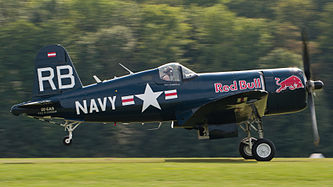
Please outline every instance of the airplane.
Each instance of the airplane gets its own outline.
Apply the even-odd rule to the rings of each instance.
[[[238,136],[238,125],[246,134],[245,138],[239,144],[240,155],[245,159],[254,159],[258,161],[269,161],[274,158],[276,151],[274,144],[268,139],[264,138],[262,117],[298,112],[304,109],[309,105],[311,113],[315,144],[319,144],[319,137],[316,119],[313,95],[314,91],[322,88],[324,84],[321,80],[315,81],[311,80],[310,63],[306,38],[302,32],[303,50],[303,58],[304,72],[297,68],[260,69],[255,70],[207,73],[196,73],[182,65],[178,63],[168,63],[156,68],[134,73],[122,65],[130,73],[124,76],[102,81],[95,75],[96,83],[84,87],[66,50],[60,45],[51,45],[42,48],[37,55],[35,61],[33,95],[31,100],[12,106],[11,113],[15,115],[21,114],[44,121],[60,125],[69,133],[63,138],[64,145],[71,145],[73,137],[73,132],[81,123],[98,122],[105,123],[160,122],[159,128],[164,121],[171,121],[171,128],[177,128],[192,129],[197,131],[199,139],[214,139],[234,137]],[[258,138],[253,137],[252,132],[258,133]]]

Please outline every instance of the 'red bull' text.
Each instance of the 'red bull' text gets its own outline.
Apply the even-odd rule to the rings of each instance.
[[[262,88],[261,81],[261,79],[259,78],[254,78],[253,81],[247,82],[249,81],[243,80],[239,80],[237,81],[235,80],[230,84],[214,83],[215,93],[230,92],[230,91],[245,90],[257,89]]]

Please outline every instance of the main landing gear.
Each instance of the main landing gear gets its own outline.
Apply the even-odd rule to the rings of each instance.
[[[247,137],[243,139],[240,143],[239,148],[240,155],[245,159],[255,159],[258,161],[269,161],[273,159],[275,155],[275,147],[273,143],[269,140],[263,138],[263,127],[261,119],[257,119],[252,122],[248,122],[244,124],[246,126],[245,127],[241,125],[240,126],[243,131],[247,133]],[[251,129],[257,132],[258,132],[259,138],[260,139],[257,139],[251,136]],[[257,127],[253,126],[257,124]]]
[[[68,145],[67,146],[71,144],[72,142],[72,136],[73,138],[72,132],[82,123],[80,122],[72,122],[66,121],[65,124],[61,124],[61,127],[62,125],[65,129],[66,132],[67,130],[69,134],[67,135],[69,136],[65,136],[63,140],[64,145]]]

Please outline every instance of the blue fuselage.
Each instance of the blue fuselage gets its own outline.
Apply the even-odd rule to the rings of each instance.
[[[302,71],[295,68],[286,68],[282,69],[260,70],[217,73],[207,73],[199,74],[191,79],[178,81],[163,81],[158,75],[158,69],[153,69],[87,86],[81,89],[70,91],[47,99],[58,104],[56,108],[52,110],[37,108],[24,112],[32,116],[43,117],[48,116],[62,118],[70,120],[93,122],[137,122],[177,120],[177,112],[200,107],[209,102],[235,94],[252,90],[266,90],[269,94],[265,115],[279,114],[299,111],[306,107],[306,92],[305,87],[301,87],[293,80],[283,84],[279,83],[295,75],[300,80],[302,85],[305,85]],[[150,104],[143,112],[144,100],[140,99],[137,95],[144,95],[148,84],[153,93],[160,93],[156,99],[160,108]],[[285,89],[278,93],[278,89]]]

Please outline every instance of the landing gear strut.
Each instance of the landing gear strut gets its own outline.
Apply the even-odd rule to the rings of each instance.
[[[63,140],[64,145],[68,145],[67,146],[71,144],[72,143],[72,139],[73,135],[72,132],[82,123],[80,122],[72,122],[66,121],[65,124],[61,124],[61,127],[62,125],[65,129],[66,132],[67,130],[69,134],[67,135],[69,136],[65,136]]]
[[[262,121],[259,117],[259,119],[255,119],[254,121],[244,123],[245,127],[241,125],[240,126],[243,131],[247,133],[247,137],[242,140],[239,146],[239,151],[241,156],[245,159],[255,159],[258,161],[270,161],[275,155],[275,147],[273,143],[269,140],[264,138]],[[251,129],[257,132],[258,132],[259,138],[260,139],[257,139],[251,136]],[[254,126],[257,125],[257,127]]]

